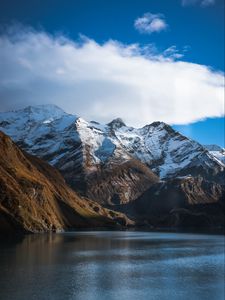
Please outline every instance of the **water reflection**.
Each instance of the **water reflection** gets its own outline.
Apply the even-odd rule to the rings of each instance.
[[[163,233],[135,232],[118,232],[102,231],[100,232],[77,232],[61,234],[30,235],[15,243],[1,243],[0,250],[0,299],[39,299],[43,300],[72,299],[80,300],[141,299],[204,299],[217,300],[224,299],[224,236]]]

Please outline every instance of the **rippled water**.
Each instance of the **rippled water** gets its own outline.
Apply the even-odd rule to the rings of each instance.
[[[94,300],[128,299],[143,300],[159,299],[172,300],[181,299],[224,300],[224,236],[187,234],[140,232],[92,231],[94,232],[79,232],[45,235],[30,235],[15,243],[0,243],[0,299],[5,300],[24,299],[55,300],[59,299]]]

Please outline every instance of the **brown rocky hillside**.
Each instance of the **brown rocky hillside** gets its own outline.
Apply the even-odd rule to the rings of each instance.
[[[0,132],[0,232],[6,233],[18,231],[31,232],[52,231],[71,228],[90,227],[124,225],[131,223],[124,215],[101,207],[101,205],[89,200],[80,197],[72,190],[67,186],[63,178],[57,170],[40,159],[30,155],[19,149],[9,137]]]

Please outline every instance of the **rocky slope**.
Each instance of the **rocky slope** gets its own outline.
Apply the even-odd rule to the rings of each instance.
[[[134,202],[118,207],[118,209],[126,213],[128,216],[137,218],[141,223],[145,222],[153,226],[178,227],[194,227],[197,229],[203,227],[216,227],[214,226],[224,227],[225,215],[225,188],[219,184],[205,180],[199,176],[197,177],[187,176],[160,182],[153,186],[137,199]]]
[[[122,214],[101,207],[98,203],[85,199],[80,198],[77,194],[66,185],[64,180],[57,170],[38,158],[30,155],[19,149],[9,137],[0,132],[0,233],[8,233],[17,231],[26,232],[34,232],[58,230],[72,228],[104,226],[111,226],[131,224],[132,222]]]

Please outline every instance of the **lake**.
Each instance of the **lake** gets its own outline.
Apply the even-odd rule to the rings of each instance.
[[[81,231],[65,233],[28,235],[16,242],[1,242],[0,247],[0,300],[30,300],[34,299],[47,300],[67,299],[84,300],[109,300],[113,299],[124,300],[152,300],[186,300],[224,300],[224,235],[215,235],[129,231]]]

